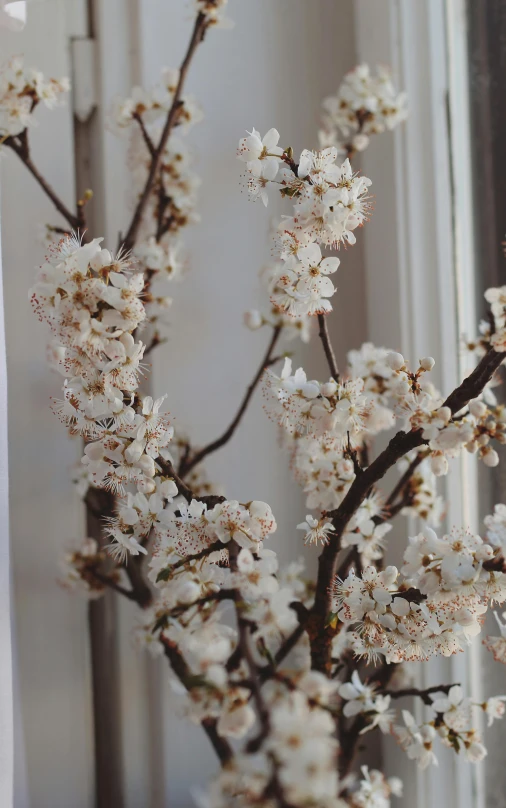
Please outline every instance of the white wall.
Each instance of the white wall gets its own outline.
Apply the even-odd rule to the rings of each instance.
[[[296,148],[315,145],[320,98],[337,88],[343,73],[354,64],[353,0],[331,3],[326,0],[230,0],[230,15],[236,22],[235,31],[211,31],[195,60],[188,86],[204,106],[206,120],[190,134],[199,156],[198,168],[203,180],[200,208],[203,223],[187,234],[192,270],[182,285],[175,288],[170,340],[154,357],[152,384],[156,394],[168,392],[168,408],[198,443],[212,439],[227,425],[265,348],[267,332],[252,334],[241,327],[242,312],[259,300],[258,269],[271,257],[267,239],[269,218],[280,211],[274,202],[268,211],[249,203],[241,190],[240,165],[235,158],[236,143],[246,128],[277,126],[284,142]],[[82,513],[72,494],[67,469],[79,453],[49,409],[49,395],[57,395],[59,381],[44,368],[43,330],[30,312],[26,296],[33,268],[42,258],[35,231],[37,222],[51,219],[49,206],[10,154],[3,162],[3,244],[9,372],[11,492],[12,533],[21,682],[29,778],[33,808],[78,808],[91,805],[92,777],[85,605],[61,592],[54,584],[57,555],[69,539],[81,535]],[[216,764],[201,731],[174,717],[165,669],[155,670],[131,650],[127,631],[131,610],[123,609],[121,622],[126,739],[125,754],[130,808],[168,805],[181,808],[191,805],[190,785],[205,781]],[[301,553],[300,534],[293,530],[306,509],[291,478],[286,457],[277,450],[275,430],[263,412],[258,394],[235,440],[207,463],[210,474],[224,484],[228,497],[268,499],[280,522],[275,541],[283,560]],[[128,72],[111,54],[135,46],[142,79],[155,82],[162,66],[179,64],[192,25],[187,6],[178,0],[141,0],[129,27],[126,12],[135,5],[124,0],[97,0],[97,27],[103,36],[101,88],[105,105],[125,88]],[[343,253],[332,330],[339,356],[361,342],[365,332],[365,300],[360,233],[358,246]],[[24,38],[1,48],[27,49],[32,63],[55,75],[68,72],[63,0],[35,4]],[[70,115],[67,109],[41,115],[41,125],[34,133],[34,151],[48,175],[69,201],[73,195]],[[108,133],[103,142],[105,199],[102,203],[109,242],[115,243],[119,226],[125,221],[124,184],[118,183],[121,149]],[[311,376],[327,375],[318,341],[296,353]],[[145,712],[160,685],[165,707],[163,726],[157,731],[155,719],[148,731]],[[157,783],[147,766],[149,744],[157,749],[159,765],[165,767],[165,782]]]

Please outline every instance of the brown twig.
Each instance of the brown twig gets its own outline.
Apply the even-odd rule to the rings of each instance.
[[[233,589],[236,611],[238,630],[238,645],[241,651],[241,656],[247,664],[253,697],[256,705],[261,727],[261,731],[263,738],[269,733],[269,712],[261,690],[261,680],[258,667],[256,663],[251,649],[249,637],[250,633],[250,623],[243,616],[241,606],[241,595],[238,589]],[[238,544],[232,539],[229,543],[229,548],[230,568],[232,572],[237,572],[237,561],[240,549]]]
[[[448,694],[450,690],[455,684],[450,684],[448,685],[433,686],[422,690],[415,688],[407,688],[399,690],[388,690],[384,691],[383,695],[389,695],[391,698],[396,699],[406,697],[420,697],[427,706],[432,706],[433,700],[429,697],[433,694],[441,693]]]
[[[97,569],[93,568],[89,568],[88,571],[97,581],[111,588],[119,594],[133,601],[137,601],[136,593],[132,590],[128,590],[111,577],[110,575],[104,574]]]
[[[163,153],[172,130],[177,121],[182,103],[181,97],[190,64],[199,44],[203,40],[208,24],[208,20],[205,14],[199,13],[196,19],[188,48],[180,68],[178,81],[171,106],[158,144],[152,157],[148,176],[131,221],[123,241],[123,246],[126,251],[130,251],[134,246],[144,213],[155,182],[162,161]]]
[[[172,575],[176,570],[181,568],[190,562],[200,560],[214,552],[222,550],[227,546],[220,541],[216,541],[208,547],[194,554],[186,556],[168,567],[160,571],[157,580],[169,580]]]
[[[217,732],[215,719],[205,719],[202,723],[203,728],[207,735],[222,765],[232,758],[232,750],[226,739],[221,737]],[[164,647],[164,652],[171,665],[174,672],[183,684],[191,678],[191,674],[183,658],[174,644],[162,636],[161,640]]]
[[[414,473],[417,468],[425,458],[424,452],[419,452],[402,475],[386,501],[385,508],[388,508],[393,505],[398,497],[409,483]]]
[[[169,461],[164,461],[160,458],[156,461],[161,465],[164,473],[165,474],[173,479],[178,489],[178,491],[186,500],[189,504],[195,497],[193,491],[184,482],[175,470],[171,462]]]
[[[282,330],[282,326],[276,326],[273,330],[273,334],[266,352],[254,377],[248,388],[237,413],[232,422],[221,436],[188,458],[185,464],[181,463],[180,469],[180,473],[183,478],[186,475],[206,457],[221,448],[231,439],[237,428],[261,379],[266,368],[271,364],[273,352]]]
[[[324,314],[318,314],[319,334],[324,350],[331,376],[337,383],[339,380],[339,373],[335,356],[328,331],[326,317]]]
[[[156,150],[153,142],[146,128],[143,120],[141,114],[134,112],[132,117],[136,120],[139,125],[142,136],[150,154],[151,158],[154,158],[156,154]]]
[[[28,145],[27,135],[24,141],[17,142],[14,138],[10,137],[4,141],[4,145],[8,146],[15,152],[58,211],[66,220],[72,228],[77,231],[81,225],[81,220],[79,216],[72,213],[63,202],[32,161]]]

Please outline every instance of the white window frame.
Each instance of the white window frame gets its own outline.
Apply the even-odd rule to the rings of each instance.
[[[462,333],[474,334],[477,326],[474,287],[475,270],[472,231],[470,132],[467,73],[468,67],[465,0],[356,0],[356,29],[358,60],[390,64],[400,86],[408,92],[410,113],[407,123],[396,130],[393,138],[380,137],[364,156],[364,172],[377,186],[376,210],[365,232],[368,299],[368,320],[371,340],[401,351],[413,362],[426,355],[435,356],[442,390],[449,392],[469,369],[458,344]],[[421,808],[444,805],[448,808],[482,808],[485,804],[481,770],[451,754],[440,756],[440,766],[418,774],[407,761],[399,774],[406,784],[404,804]],[[478,503],[475,462],[467,456],[461,462],[453,461],[450,475],[444,481],[447,504],[447,526],[465,525],[477,530]],[[475,698],[479,693],[479,672],[471,659],[479,655],[466,653],[447,659],[438,659],[423,666],[419,683],[422,687],[454,681],[462,683]],[[395,768],[401,758],[396,753]]]

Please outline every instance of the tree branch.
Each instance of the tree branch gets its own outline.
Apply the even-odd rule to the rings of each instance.
[[[388,508],[394,504],[398,496],[403,493],[404,489],[409,483],[415,471],[426,456],[420,451],[410,464],[393,489],[385,504],[385,508]]]
[[[433,701],[430,697],[432,694],[441,693],[447,694],[454,685],[452,683],[447,685],[433,686],[422,690],[415,688],[407,688],[399,690],[388,690],[384,691],[383,695],[389,695],[391,698],[396,699],[406,697],[420,697],[427,706],[432,706]]]
[[[149,606],[152,601],[152,592],[142,579],[143,585],[147,587],[149,595],[149,602],[146,602],[146,597],[144,589],[133,585],[131,592],[116,584],[108,576],[97,574],[94,569],[93,573],[100,581],[128,599],[133,600],[142,608]],[[223,764],[233,756],[231,748],[226,740],[217,734],[215,719],[205,719],[201,723],[218,757]],[[174,645],[161,636],[160,640],[164,647],[164,652],[172,667],[175,674],[185,686],[191,677],[190,673],[182,656]],[[124,570],[128,573],[130,567],[130,578],[137,584],[137,579],[134,570],[140,571],[140,565],[128,565]]]
[[[179,77],[170,109],[158,144],[152,158],[148,176],[123,242],[124,251],[130,251],[134,246],[144,213],[160,167],[165,148],[172,130],[176,122],[182,103],[181,97],[190,64],[199,44],[203,39],[209,21],[204,13],[199,13],[196,19],[188,49],[180,68]]]
[[[188,487],[174,469],[172,463],[168,461],[164,461],[160,458],[156,461],[161,465],[164,472],[167,476],[172,477],[178,489],[178,491],[186,500],[189,504],[195,497],[193,491]]]
[[[218,733],[216,727],[216,720],[208,718],[203,720],[201,724],[209,739],[221,763],[224,764],[232,758],[232,750],[226,739],[221,737]],[[165,655],[169,661],[174,672],[183,684],[191,678],[191,674],[183,658],[174,644],[162,637],[161,640],[164,647],[164,651]]]
[[[18,144],[11,136],[4,141],[4,145],[9,146],[18,156],[35,179],[46,195],[51,201],[60,214],[64,217],[71,227],[73,229],[77,231],[81,225],[81,220],[79,216],[73,214],[62,201],[51,186],[39,171],[31,159],[27,139],[25,145]]]
[[[179,569],[189,562],[194,561],[198,561],[214,552],[224,549],[228,546],[220,541],[216,541],[208,547],[194,554],[185,557],[176,562],[172,565],[160,571],[157,578],[157,581],[164,580],[169,580],[173,573],[178,569]]]
[[[197,452],[186,461],[186,463],[181,463],[180,474],[183,477],[187,474],[207,456],[224,446],[232,437],[236,430],[263,375],[264,371],[272,362],[272,356],[282,330],[282,326],[274,326],[272,337],[267,350],[255,375],[251,383],[248,388],[237,413],[231,424],[220,437]]]
[[[319,336],[322,342],[329,369],[332,377],[337,383],[339,380],[339,373],[335,356],[328,332],[326,317],[323,313],[318,315],[319,331]]]
[[[151,158],[154,158],[156,154],[156,150],[153,142],[146,128],[142,117],[139,113],[135,112],[132,117],[138,122],[142,135],[142,136],[150,154]]]
[[[408,432],[400,431],[392,438],[384,451],[354,480],[342,502],[336,510],[329,512],[328,517],[332,519],[335,530],[328,544],[324,547],[319,560],[315,599],[308,628],[311,640],[313,668],[327,673],[330,669],[332,633],[326,626],[326,616],[331,611],[332,601],[331,587],[335,576],[341,537],[348,522],[374,486],[397,461],[414,449],[425,443],[421,430],[412,430]],[[444,403],[455,415],[467,405],[470,400],[478,396],[483,390],[505,358],[506,354],[489,349],[475,369],[448,397]]]
[[[111,588],[119,594],[129,599],[137,602],[137,598],[135,592],[132,590],[128,590],[117,582],[107,574],[104,574],[97,569],[93,568],[89,568],[88,571],[97,581]]]

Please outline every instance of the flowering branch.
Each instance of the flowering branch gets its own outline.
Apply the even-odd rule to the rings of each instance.
[[[10,136],[4,140],[4,144],[12,149],[35,179],[46,195],[51,201],[57,210],[66,220],[72,229],[77,231],[84,226],[82,207],[78,206],[78,213],[74,214],[70,211],[34,164],[30,155],[27,129],[16,138]]]
[[[298,162],[273,128],[263,138],[255,129],[239,142],[238,157],[247,164],[249,193],[267,205],[270,182],[293,207],[293,216],[284,216],[276,232],[278,259],[266,274],[271,304],[270,314],[249,311],[244,321],[253,331],[267,324],[273,328],[269,346],[231,424],[219,438],[196,452],[184,436],[175,437],[170,415],[141,389],[142,358],[160,339],[156,325],[170,300],[156,297],[154,277],[178,278],[184,268],[176,238],[181,228],[192,221],[194,178],[187,169],[188,154],[171,132],[196,120],[198,109],[182,92],[188,66],[209,25],[223,23],[224,0],[194,0],[198,14],[181,71],[167,71],[151,95],[138,88],[117,109],[118,126],[131,124],[139,200],[120,252],[115,258],[97,239],[84,244],[71,236],[52,248],[30,294],[34,311],[51,328],[51,362],[65,376],[63,398],[52,406],[70,432],[84,436],[83,466],[90,535],[98,536],[97,519],[104,516],[107,547],[90,538],[65,558],[65,584],[95,598],[108,587],[142,607],[135,637],[155,654],[164,654],[187,691],[186,714],[204,728],[224,768],[210,787],[206,804],[222,808],[246,808],[253,803],[282,808],[369,804],[371,795],[386,806],[400,791],[399,781],[363,767],[361,781],[349,776],[362,734],[375,730],[390,735],[423,767],[434,761],[433,737],[475,762],[486,754],[470,718],[471,706],[484,710],[490,722],[504,713],[504,696],[473,706],[457,685],[394,690],[393,677],[404,661],[454,653],[480,630],[484,609],[506,600],[506,505],[487,518],[487,539],[458,529],[440,538],[429,525],[438,523],[442,508],[434,477],[448,472],[448,460],[466,448],[492,467],[500,460],[490,441],[506,443],[506,411],[486,388],[506,355],[506,288],[487,290],[494,318],[478,344],[484,355],[475,370],[445,401],[427,378],[435,360],[425,356],[412,371],[402,355],[367,344],[347,355],[346,367],[339,373],[327,326],[339,257],[327,253],[356,240],[355,231],[369,219],[369,179],[354,172],[348,158],[365,147],[369,136],[392,127],[406,116],[405,102],[382,69],[374,77],[365,65],[348,74],[336,98],[327,100],[321,151],[303,150]],[[301,560],[282,565],[267,543],[277,526],[270,505],[254,500],[243,503],[216,495],[197,465],[231,439],[262,379],[269,413],[286,436],[295,475],[305,491],[309,513],[300,525],[308,545],[323,545],[315,586],[305,578]],[[25,117],[32,114],[42,78],[22,75],[0,90],[0,127],[29,159]],[[331,377],[326,383],[311,379],[287,357],[278,377],[272,368],[279,336],[308,338],[316,318]],[[397,513],[420,515],[426,524],[418,535],[409,538],[401,570],[384,564],[385,538]],[[397,726],[391,702],[408,694],[421,698],[434,715],[421,725],[404,709],[404,727]],[[399,417],[405,425],[371,463],[374,436],[392,428]],[[501,636],[485,639],[496,657],[506,662],[506,625],[498,618]],[[386,500],[376,485],[394,465],[401,476]],[[236,621],[227,620],[228,600],[233,602]],[[133,249],[142,272],[125,252]],[[151,126],[164,116],[161,134]]]
[[[232,750],[227,740],[219,735],[216,728],[216,721],[211,719],[204,719],[201,723],[218,757],[223,764],[232,758]],[[164,652],[171,665],[172,669],[183,684],[191,679],[191,673],[183,658],[173,643],[162,638],[162,643],[164,648]]]
[[[237,413],[230,425],[221,436],[194,454],[189,456],[179,469],[179,473],[182,478],[186,475],[199,464],[209,455],[221,448],[231,439],[239,425],[246,411],[250,401],[263,376],[265,370],[274,361],[273,357],[274,351],[281,333],[282,327],[277,325],[273,330],[272,336],[266,352],[254,377],[248,388]]]
[[[132,219],[122,243],[124,251],[129,252],[134,246],[144,213],[152,192],[161,163],[163,154],[172,130],[177,121],[182,103],[181,96],[192,59],[199,45],[203,39],[209,23],[209,18],[201,11],[197,16],[188,48],[180,68],[179,75],[173,98],[159,142],[152,156],[151,163],[145,185],[138,202]]]
[[[347,524],[375,484],[405,455],[425,442],[421,430],[413,430],[409,432],[399,431],[391,440],[386,448],[354,481],[339,507],[327,515],[332,518],[334,532],[330,541],[324,548],[320,556],[319,561],[315,600],[312,612],[311,624],[312,654],[313,664],[316,670],[327,671],[330,666],[332,633],[324,630],[326,617],[332,609],[332,591],[331,586],[336,573],[336,562],[340,547],[339,541]],[[472,373],[449,395],[444,404],[454,414],[458,413],[473,399],[477,398],[489,382],[506,357],[506,354],[489,349]]]

